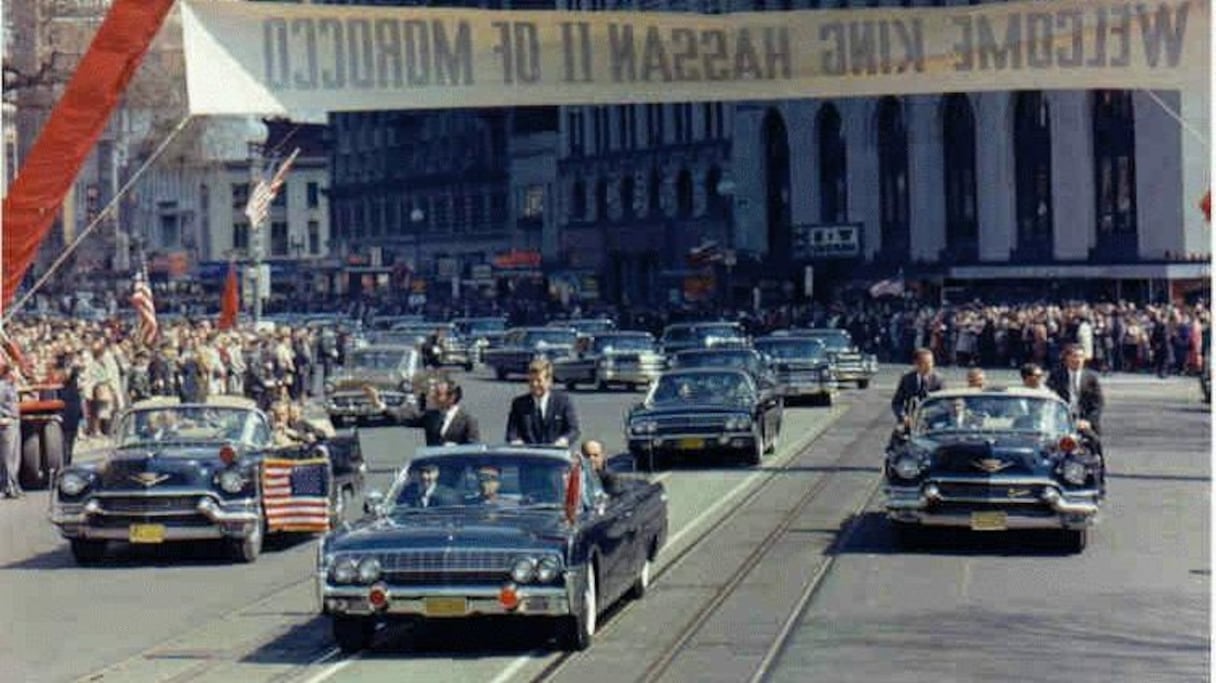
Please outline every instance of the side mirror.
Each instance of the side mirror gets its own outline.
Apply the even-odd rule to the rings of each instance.
[[[370,515],[378,515],[382,513],[384,498],[384,493],[378,490],[369,491],[365,496],[364,505],[364,513]]]

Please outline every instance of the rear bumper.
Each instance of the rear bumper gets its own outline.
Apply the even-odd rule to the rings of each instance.
[[[755,448],[755,436],[750,433],[740,433],[709,436],[692,434],[676,434],[642,438],[630,436],[628,442],[630,451],[637,453],[652,450],[657,452],[688,453],[703,451],[741,450],[745,451]],[[700,446],[692,446],[692,441],[701,441]]]
[[[598,377],[606,382],[611,382],[631,384],[648,384],[656,380],[662,373],[662,369],[658,367],[626,368],[614,368],[610,369],[601,367],[598,372]]]
[[[929,483],[922,486],[889,486],[885,487],[887,516],[894,521],[929,526],[972,527],[973,513],[1004,512],[1004,529],[1082,529],[1093,525],[1097,520],[1100,509],[1100,493],[1095,490],[1068,491],[1049,485],[1038,500],[993,500],[979,501],[942,499],[935,484]]]

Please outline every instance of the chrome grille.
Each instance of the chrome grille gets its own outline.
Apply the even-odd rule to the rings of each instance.
[[[938,482],[936,485],[943,500],[948,501],[965,500],[979,502],[997,501],[1013,503],[1038,504],[1042,502],[1042,496],[1045,487],[1041,485],[1022,485],[975,482]]]
[[[132,514],[161,513],[179,510],[186,514],[194,514],[199,500],[199,496],[185,496],[170,495],[166,496],[105,497],[97,499],[101,502],[103,512],[111,514]]]
[[[710,416],[685,415],[681,416],[657,418],[657,434],[664,434],[676,433],[681,434],[716,435],[725,431],[725,425],[726,417],[714,415]]]
[[[382,571],[382,576],[390,583],[400,586],[418,586],[422,585],[433,586],[469,586],[491,584],[499,584],[509,580],[509,570],[493,572],[467,572],[452,570],[448,571],[421,571],[417,572],[401,571]]]
[[[497,550],[425,550],[380,554],[381,570],[387,573],[431,573],[435,572],[492,573],[509,572],[513,560],[523,554],[519,551]]]

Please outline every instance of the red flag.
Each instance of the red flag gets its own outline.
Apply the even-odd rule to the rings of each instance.
[[[567,519],[572,524],[577,517],[581,499],[581,461],[579,457],[575,455],[573,464],[570,470],[567,482],[565,501],[565,511]]]
[[[1199,206],[1205,217],[1205,221],[1209,223],[1211,222],[1211,192],[1209,188],[1200,201]]]
[[[5,306],[12,300],[78,173],[94,146],[167,14],[175,4],[173,0],[115,0],[36,141],[4,199],[3,282],[2,302]]]
[[[221,305],[221,312],[218,324],[218,330],[229,330],[236,326],[240,307],[239,288],[235,263],[230,263]]]

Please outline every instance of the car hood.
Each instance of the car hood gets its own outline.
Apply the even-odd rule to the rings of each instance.
[[[106,492],[127,489],[142,491],[168,487],[192,487],[211,488],[211,478],[213,473],[226,467],[218,456],[219,445],[175,446],[162,449],[124,449],[114,452],[96,471]]]
[[[1041,468],[1041,457],[1047,453],[1048,440],[1039,434],[999,432],[995,433],[972,433],[952,435],[939,435],[929,439],[923,438],[913,440],[917,447],[931,454],[934,468],[979,474],[985,471],[982,466],[985,461],[1000,461],[992,465],[993,470],[989,474],[1000,472],[1034,472]]]
[[[327,551],[387,551],[430,548],[477,549],[559,549],[564,547],[570,531],[561,511],[549,510],[537,511],[437,509],[432,511],[406,513],[367,521],[332,536],[326,546]]]

